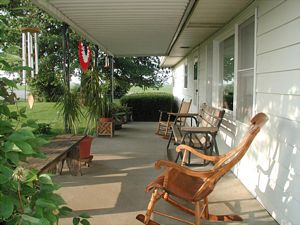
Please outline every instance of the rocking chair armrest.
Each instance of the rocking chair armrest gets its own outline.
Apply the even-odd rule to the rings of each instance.
[[[183,151],[181,152],[187,151],[191,152],[193,154],[198,157],[202,159],[216,163],[217,162],[221,159],[221,156],[212,156],[206,155],[187,145],[182,144],[176,147],[176,151],[178,152]]]
[[[169,117],[171,117],[170,112],[166,111],[159,110],[160,115],[159,116],[159,121],[162,121],[163,115],[167,115],[167,117],[168,117],[166,122],[169,122],[171,118]]]
[[[195,171],[185,167],[181,166],[180,165],[170,161],[166,160],[159,160],[155,162],[155,167],[156,169],[160,169],[161,167],[165,167],[177,170],[178,171],[189,176],[205,178],[210,176],[210,175],[214,173],[214,171],[213,170]]]

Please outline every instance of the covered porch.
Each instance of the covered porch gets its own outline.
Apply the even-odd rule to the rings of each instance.
[[[92,153],[94,157],[91,167],[83,167],[83,176],[71,176],[67,170],[64,170],[63,175],[54,177],[56,181],[63,186],[59,191],[67,202],[68,206],[72,208],[77,215],[84,211],[93,217],[90,220],[91,224],[120,225],[127,225],[142,224],[134,218],[140,213],[145,213],[146,208],[151,194],[144,191],[147,184],[163,171],[154,169],[154,161],[161,159],[166,159],[166,140],[154,134],[157,123],[151,122],[132,122],[125,125],[123,129],[116,131],[116,135],[112,138],[106,137],[95,138],[92,145]],[[246,189],[236,177],[230,173],[223,178],[218,184],[209,199],[211,213],[222,214],[230,214],[234,213],[240,215],[245,221],[231,224],[277,225],[277,223],[260,204]],[[193,217],[187,215],[164,202],[160,202],[157,206],[160,210],[175,215],[180,215],[193,222]],[[174,224],[174,221],[155,215],[153,218],[162,224]],[[72,217],[61,219],[60,224],[64,225],[71,224]],[[203,224],[212,224],[207,221],[203,221]],[[220,222],[217,224],[228,224]]]
[[[299,107],[300,97],[300,35],[299,31],[300,17],[300,1],[296,0],[170,0],[155,1],[135,0],[88,0],[83,2],[78,0],[31,0],[39,7],[56,18],[68,24],[74,30],[98,46],[107,54],[114,57],[137,56],[162,56],[162,66],[173,68],[173,94],[177,99],[188,98],[194,100],[190,111],[197,112],[199,105],[204,102],[220,108],[224,107],[224,91],[226,82],[225,65],[230,65],[234,95],[230,90],[231,106],[226,113],[229,117],[227,131],[219,134],[223,154],[238,141],[246,126],[242,113],[247,111],[252,116],[258,112],[265,112],[269,117],[269,121],[264,130],[263,137],[254,144],[239,166],[234,168],[234,172],[251,193],[232,201],[233,195],[225,199],[224,189],[231,192],[230,185],[235,184],[236,180],[232,181],[232,176],[226,177],[230,182],[219,185],[213,196],[219,195],[221,200],[215,200],[224,210],[229,208],[234,209],[246,219],[244,223],[249,224],[270,224],[274,223],[258,205],[251,205],[254,201],[252,195],[257,198],[279,223],[289,225],[300,224],[299,209],[299,187],[300,181],[299,170],[299,137],[300,119]],[[145,185],[159,172],[152,169],[154,160],[165,158],[165,143],[145,130],[136,134],[130,133],[139,128],[133,127],[133,131],[128,131],[128,140],[121,135],[113,139],[97,139],[94,144],[96,159],[90,173],[96,177],[85,176],[73,178],[57,178],[66,186],[61,190],[74,200],[80,197],[75,195],[81,186],[80,182],[86,183],[84,187],[88,189],[95,183],[95,178],[108,180],[102,185],[115,194],[114,199],[106,200],[107,196],[97,195],[90,201],[84,201],[88,211],[98,219],[101,224],[135,224],[134,215],[144,209],[149,195],[137,192],[144,189]],[[70,205],[76,210],[77,204],[70,201]],[[247,201],[252,208],[244,206]],[[127,195],[131,190],[135,195]],[[99,190],[98,186],[94,184],[95,190]],[[133,186],[131,179],[136,179]],[[127,221],[126,216],[133,220]],[[98,140],[101,147],[97,147]]]

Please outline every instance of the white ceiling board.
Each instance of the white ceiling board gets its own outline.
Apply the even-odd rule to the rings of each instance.
[[[74,29],[81,32],[81,34],[97,44],[101,45],[104,50],[109,50],[115,56],[133,56],[142,55],[146,56],[153,55],[166,55],[170,45],[186,10],[190,0],[155,0],[151,1],[145,0],[31,0],[36,4],[57,18],[67,22]]]
[[[196,0],[196,4],[193,6],[193,0],[31,0],[38,6],[56,18],[67,23],[76,31],[92,42],[99,45],[101,49],[115,56],[149,56],[153,55],[164,56],[170,56],[165,58],[165,65],[171,66],[176,64],[194,48],[222,27],[249,5],[254,0]],[[192,14],[188,14],[189,10],[192,10]]]
[[[169,55],[170,56],[182,57],[189,53],[192,49],[209,37],[209,35],[210,35],[218,30],[218,28],[186,28],[182,33],[177,41],[173,47],[172,50]],[[188,48],[185,47],[190,47]]]
[[[162,67],[168,68],[166,67],[171,67],[179,63],[182,59],[182,57],[174,57],[168,56],[170,57],[163,57],[161,61],[162,61]]]
[[[204,41],[221,28],[232,19],[237,15],[254,0],[199,0],[184,29],[175,43],[172,48],[169,55],[164,62],[168,63],[175,62],[179,57],[183,58],[197,46]],[[168,60],[169,57],[177,57],[176,60]]]

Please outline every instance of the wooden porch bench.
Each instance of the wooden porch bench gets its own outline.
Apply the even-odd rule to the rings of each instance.
[[[46,158],[35,158],[31,157],[27,159],[28,164],[26,166],[27,168],[36,169],[39,171],[38,174],[45,173],[54,173],[58,172],[61,175],[62,171],[65,160],[67,163],[67,165],[71,174],[75,176],[81,173],[79,155],[79,142],[86,136],[63,135],[59,135],[54,138],[47,144],[42,147],[41,150],[46,156]]]
[[[226,111],[212,107],[204,103],[201,107],[198,114],[192,113],[184,115],[183,116],[191,118],[191,126],[180,126],[175,123],[172,127],[172,132],[167,145],[167,151],[169,151],[170,144],[173,140],[174,145],[185,144],[191,146],[200,150],[204,152],[204,154],[213,155],[211,154],[219,155],[218,146],[217,147],[216,137],[224,115]],[[196,121],[196,126],[192,126],[192,119]],[[179,158],[180,154],[177,154],[176,162]],[[190,155],[187,163],[190,164]]]

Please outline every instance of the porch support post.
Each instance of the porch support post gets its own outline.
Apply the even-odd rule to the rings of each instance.
[[[98,70],[98,63],[99,49],[98,45],[95,45],[94,52],[95,52],[94,67],[95,68]]]
[[[70,92],[70,71],[69,64],[70,59],[69,42],[69,25],[65,23],[64,22],[63,29],[63,65],[64,77],[64,81],[66,88],[65,92],[66,91],[65,95]],[[64,125],[65,133],[71,133],[70,125],[67,120],[66,116],[65,114],[64,121]]]
[[[113,83],[114,67],[114,63],[113,56],[109,56],[110,61],[109,66],[110,64],[110,70],[111,74],[110,78],[110,82],[111,96],[110,101],[113,102],[114,96],[114,90],[113,85],[114,87]]]

